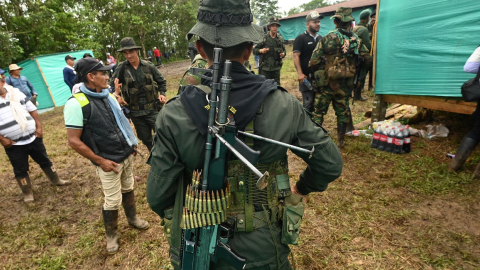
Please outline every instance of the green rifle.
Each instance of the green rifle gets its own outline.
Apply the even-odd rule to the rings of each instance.
[[[358,89],[357,88],[359,85],[360,81],[360,77],[364,67],[365,60],[363,57],[359,56],[358,57],[356,61],[356,72],[354,77],[353,86],[354,84],[354,89]]]
[[[212,81],[209,103],[209,113],[207,141],[203,173],[194,173],[194,178],[191,185],[187,188],[184,212],[182,219],[182,255],[181,264],[182,270],[208,270],[211,261],[216,262],[220,259],[224,259],[236,269],[245,269],[246,259],[235,253],[227,244],[228,239],[233,236],[234,229],[226,221],[227,210],[230,197],[229,185],[226,179],[226,170],[228,151],[232,153],[260,178],[257,181],[257,188],[264,189],[267,185],[268,171],[262,174],[255,166],[259,158],[260,152],[252,150],[243,142],[236,137],[237,133],[254,138],[312,154],[314,149],[308,150],[251,134],[241,132],[232,124],[228,113],[230,90],[232,81],[230,77],[231,63],[228,59],[224,65],[224,75],[220,79],[220,64],[222,57],[222,48],[215,48],[213,65],[212,69],[191,68],[191,73]],[[206,77],[205,73],[211,73],[213,77]]]

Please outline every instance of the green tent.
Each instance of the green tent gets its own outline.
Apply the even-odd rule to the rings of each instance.
[[[356,22],[360,22],[359,16],[361,12],[365,9],[375,10],[377,0],[353,0],[349,1],[343,2],[337,4],[321,8],[315,10],[325,17],[321,20],[321,26],[320,30],[318,34],[322,36],[326,35],[331,30],[335,28],[333,21],[330,17],[334,15],[336,9],[341,6],[346,7],[351,7],[353,10],[352,14],[356,21]],[[279,32],[285,40],[293,40],[300,34],[306,31],[306,16],[314,10],[311,10],[296,14],[280,19],[281,27],[279,28]]]
[[[463,67],[468,58],[479,45],[480,40],[478,36],[480,32],[479,11],[474,7],[479,7],[479,0],[434,1],[404,0],[400,1],[381,1],[378,15],[377,50],[376,57],[377,61],[376,84],[375,94],[414,95],[448,97],[461,97],[460,87],[463,83],[476,75],[463,72]]]
[[[77,58],[77,60],[81,59],[85,53],[90,53],[93,57],[93,52],[90,50],[81,50],[83,51],[67,52],[38,56],[23,61],[17,64],[22,67],[21,75],[26,76],[30,82],[31,82],[38,94],[37,100],[39,104],[38,109],[43,109],[60,106],[64,105],[71,95],[71,90],[65,83],[63,77],[63,70],[66,65],[65,56],[70,55]]]

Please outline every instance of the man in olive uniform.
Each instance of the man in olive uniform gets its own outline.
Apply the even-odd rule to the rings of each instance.
[[[282,67],[283,63],[283,58],[285,57],[286,53],[285,47],[283,43],[283,37],[278,33],[278,29],[281,25],[279,22],[278,18],[271,18],[268,25],[269,31],[264,37],[263,40],[256,45],[253,51],[253,55],[259,55],[260,57],[259,74],[264,76],[268,79],[274,79],[280,86],[280,71]]]
[[[289,249],[289,232],[282,236],[282,226],[290,227],[288,222],[282,223],[283,209],[282,202],[292,198],[299,198],[313,192],[325,191],[329,183],[340,176],[343,164],[339,150],[323,129],[313,122],[298,100],[271,80],[247,71],[243,64],[250,57],[254,44],[263,38],[253,27],[249,1],[203,0],[200,4],[198,15],[199,21],[190,31],[187,37],[197,35],[201,38],[196,43],[198,51],[211,67],[213,63],[213,50],[215,46],[223,48],[223,61],[229,58],[232,62],[231,76],[232,80],[229,105],[236,127],[240,130],[249,130],[253,133],[307,149],[314,149],[312,156],[295,150],[291,151],[306,161],[307,167],[301,174],[298,181],[290,188],[288,172],[287,149],[278,145],[251,141],[253,149],[261,152],[257,166],[261,171],[268,170],[270,174],[267,187],[261,191],[257,187],[242,189],[243,185],[254,186],[256,181],[249,180],[250,170],[235,158],[227,159],[227,171],[232,188],[232,194],[227,212],[228,219],[234,221],[234,237],[228,239],[227,243],[233,251],[247,259],[246,269],[291,269],[288,259]],[[186,187],[192,178],[192,172],[203,168],[207,135],[208,105],[204,90],[211,83],[202,79],[202,86],[188,86],[182,94],[171,99],[160,112],[156,124],[155,144],[148,162],[151,166],[147,184],[147,197],[150,207],[161,217],[167,239],[170,244],[171,262],[175,269],[180,269],[182,238],[180,227]],[[211,263],[211,269],[235,269],[226,261],[221,259],[216,263]],[[230,20],[209,20],[209,18],[221,18],[223,14],[229,14]]]
[[[363,43],[370,53],[371,47],[371,42],[369,33],[368,28],[368,24],[370,17],[371,12],[368,8],[360,13],[360,22],[354,27],[353,32],[360,38]],[[365,62],[363,64],[358,83],[356,89],[354,89],[354,99],[360,101],[364,101],[368,99],[363,98],[361,94],[364,87],[365,82],[368,71],[373,64]]]
[[[164,78],[157,68],[152,63],[139,59],[139,52],[140,46],[136,46],[135,41],[130,37],[126,37],[121,40],[121,49],[117,50],[122,53],[127,60],[119,64],[111,80],[111,86],[115,87],[115,94],[120,105],[127,107],[130,111],[129,115],[134,125],[139,138],[151,152],[153,143],[153,137],[152,132],[155,128],[155,121],[162,104],[166,103],[166,82]]]
[[[339,7],[333,17],[336,29],[332,30],[318,42],[309,64],[310,69],[314,72],[315,84],[320,90],[316,95],[314,118],[315,122],[322,125],[330,103],[332,103],[337,117],[337,134],[338,138],[337,147],[344,147],[344,138],[347,125],[351,120],[351,112],[349,108],[349,100],[353,87],[353,79],[356,70],[355,67],[357,57],[360,55],[367,58],[367,61],[371,61],[368,49],[361,42],[357,35],[351,32],[353,18],[351,8]]]

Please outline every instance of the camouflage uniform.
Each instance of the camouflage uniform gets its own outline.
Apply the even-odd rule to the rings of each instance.
[[[354,33],[360,38],[362,42],[368,50],[370,52],[372,44],[371,43],[369,32],[367,27],[367,23],[361,21],[353,30],[353,34]],[[357,94],[360,98],[362,94],[360,94],[363,89],[368,71],[372,68],[372,63],[370,63],[364,62],[362,68],[359,79],[359,83],[358,84],[360,89],[359,89]]]
[[[280,86],[280,71],[282,67],[283,63],[282,59],[279,54],[284,53],[286,56],[286,51],[285,47],[283,43],[284,39],[278,32],[275,38],[270,37],[270,31],[264,37],[263,41],[257,44],[254,49],[253,52],[254,55],[259,55],[260,57],[259,74],[263,75],[268,79],[274,79]],[[274,24],[281,25],[278,23],[278,19],[272,18],[270,21],[269,25]],[[260,49],[264,48],[269,48],[270,50],[264,54],[260,53]]]
[[[190,66],[183,76],[179,83],[179,90],[178,94],[182,93],[181,92],[182,86],[193,85],[199,85],[201,82],[201,78],[198,76],[191,73],[190,72],[190,68],[199,68],[206,69],[208,68],[208,64],[206,60],[199,54],[197,54],[194,58]]]
[[[322,125],[330,103],[332,102],[337,117],[338,133],[339,137],[343,138],[341,134],[340,130],[345,130],[346,126],[351,120],[351,113],[349,107],[349,100],[353,87],[353,79],[355,72],[355,63],[359,54],[368,56],[369,50],[363,45],[362,45],[358,36],[343,29],[336,29],[332,30],[319,41],[316,48],[313,52],[309,63],[309,67],[314,73],[314,85],[320,90],[316,95],[314,118],[315,123]],[[335,16],[354,19],[351,16],[351,9],[339,7]],[[345,72],[345,74],[333,77],[333,72]],[[339,147],[343,147],[343,143]]]

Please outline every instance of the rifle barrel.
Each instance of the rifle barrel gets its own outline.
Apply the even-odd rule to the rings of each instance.
[[[299,151],[310,154],[314,151],[295,146],[278,141],[260,136],[253,134],[241,131],[238,131],[238,133],[242,134],[242,135],[256,139],[262,141],[268,142],[270,143],[279,145],[290,149]]]

